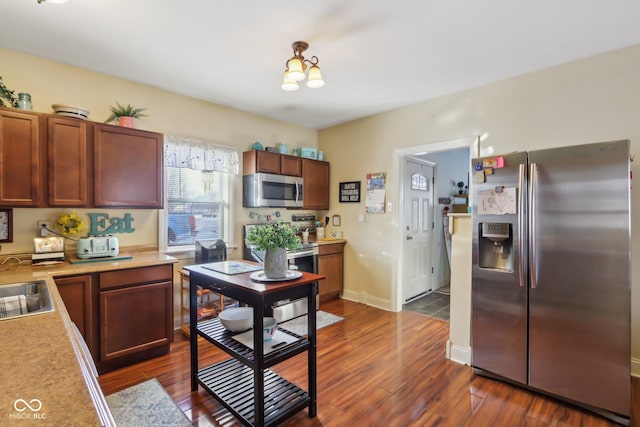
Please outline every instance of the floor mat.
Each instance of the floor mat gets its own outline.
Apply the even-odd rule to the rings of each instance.
[[[183,412],[177,406],[155,377],[144,382],[112,394],[105,397],[114,419],[118,427],[144,427],[171,426],[180,427],[193,425]]]
[[[282,323],[278,325],[281,328],[296,334],[302,336],[307,334],[307,320],[308,322],[307,314]],[[316,316],[316,328],[319,329],[344,320],[343,318],[324,311],[318,310]]]

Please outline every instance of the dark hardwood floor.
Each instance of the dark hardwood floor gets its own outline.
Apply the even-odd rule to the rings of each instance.
[[[331,325],[318,331],[318,412],[315,418],[309,418],[305,409],[285,422],[284,426],[450,426],[613,426],[607,420],[567,404],[497,381],[474,375],[469,367],[445,359],[445,344],[449,334],[449,323],[414,312],[405,311],[392,313],[344,300],[334,300],[322,305],[322,309],[345,318],[342,322]],[[99,380],[105,396],[155,376],[196,426],[233,426],[242,425],[201,388],[195,393],[190,392],[189,342],[176,331],[176,339],[168,355],[101,375]],[[306,356],[300,355],[274,367],[275,371],[306,389]],[[200,344],[201,366],[227,359],[227,355],[203,340]],[[634,401],[637,420],[640,381],[634,379]]]

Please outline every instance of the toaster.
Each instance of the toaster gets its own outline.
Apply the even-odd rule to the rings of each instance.
[[[96,236],[88,235],[90,236],[83,237],[78,240],[77,247],[77,254],[78,258],[93,258],[113,256],[117,256],[119,252],[119,246],[117,237],[109,235],[105,236]]]

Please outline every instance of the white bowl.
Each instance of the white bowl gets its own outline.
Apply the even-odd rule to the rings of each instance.
[[[253,311],[252,307],[235,307],[226,309],[219,313],[218,317],[225,328],[230,331],[236,332],[248,330],[252,327],[253,321]]]
[[[275,333],[277,328],[277,320],[273,317],[263,317],[263,341],[266,342],[270,341]]]

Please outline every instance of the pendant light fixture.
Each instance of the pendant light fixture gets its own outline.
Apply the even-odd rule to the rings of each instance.
[[[318,66],[319,59],[314,55],[310,59],[306,59],[302,54],[309,47],[308,43],[301,41],[295,41],[292,45],[294,56],[286,62],[286,69],[284,75],[284,79],[281,88],[286,91],[296,91],[299,87],[298,82],[304,80],[306,76],[307,64],[310,65],[308,72],[307,87],[314,88],[321,88],[325,83],[321,75],[320,69]]]

